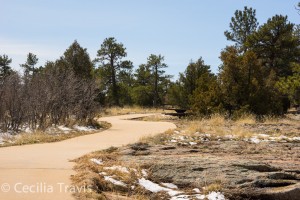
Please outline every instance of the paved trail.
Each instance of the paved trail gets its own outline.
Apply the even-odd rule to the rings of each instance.
[[[18,146],[4,148],[0,148],[0,200],[13,200],[17,199],[28,200],[61,200],[66,200],[73,199],[71,194],[65,191],[71,183],[69,178],[74,172],[72,169],[73,163],[68,161],[93,151],[107,148],[111,146],[120,146],[137,141],[141,137],[146,135],[159,133],[175,128],[174,124],[166,122],[150,122],[127,120],[123,119],[132,119],[149,115],[150,114],[135,114],[133,115],[127,115],[101,118],[100,121],[106,121],[112,124],[111,128],[105,131],[90,135],[83,136],[59,142],[53,143]]]

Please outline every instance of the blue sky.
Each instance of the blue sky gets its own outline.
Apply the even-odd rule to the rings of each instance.
[[[95,58],[96,53],[104,39],[108,37],[115,37],[118,42],[122,42],[127,49],[128,57],[136,66],[145,62],[150,54],[159,54],[163,55],[168,66],[167,73],[175,75],[183,71],[191,60],[197,60],[201,55],[206,64],[210,65],[213,72],[217,72],[220,62],[219,58],[220,52],[225,46],[230,44],[222,33],[229,28],[230,20],[236,9],[242,10],[244,6],[256,8],[259,23],[263,24],[269,18],[276,14],[288,15],[288,20],[299,25],[300,17],[294,7],[299,0],[169,0],[50,0],[0,0],[1,9],[0,16],[1,29],[0,34],[0,54],[6,54],[13,59],[12,67],[19,70],[19,64],[24,63],[29,52],[36,54],[40,60],[39,65],[43,65],[48,60],[53,61],[61,56],[75,39],[84,47],[88,49],[91,59]]]

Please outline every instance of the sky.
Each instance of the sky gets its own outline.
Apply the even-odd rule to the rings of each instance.
[[[0,55],[6,54],[13,60],[12,67],[16,70],[21,71],[19,65],[26,62],[26,55],[30,52],[36,54],[39,59],[38,65],[43,65],[47,61],[54,61],[59,58],[75,39],[82,47],[87,48],[91,59],[95,58],[102,42],[108,37],[115,37],[117,41],[123,44],[127,52],[127,59],[131,60],[135,67],[147,62],[147,57],[151,54],[160,54],[165,57],[165,62],[168,66],[166,72],[176,77],[179,72],[183,72],[189,63],[202,57],[206,64],[211,66],[212,71],[216,74],[221,63],[219,58],[221,50],[232,43],[226,40],[223,32],[229,29],[230,20],[236,10],[242,10],[246,6],[256,9],[256,16],[260,25],[276,14],[287,15],[290,22],[299,24],[300,16],[294,7],[300,0],[191,0],[60,0],[0,0]]]

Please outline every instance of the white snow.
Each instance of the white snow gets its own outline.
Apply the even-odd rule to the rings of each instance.
[[[258,144],[262,141],[255,136],[250,138],[250,142],[257,144]]]
[[[169,142],[176,143],[177,143],[177,140],[172,140]]]
[[[146,177],[148,176],[148,174],[146,170],[145,169],[141,169],[143,170],[141,171],[143,176]]]
[[[62,130],[62,131],[67,133],[73,130],[65,126],[61,125],[62,126],[58,126],[58,129]]]
[[[91,127],[88,127],[84,126],[74,125],[73,128],[79,131],[92,131],[97,130]]]
[[[191,146],[196,145],[198,144],[195,142],[189,142],[189,143]]]
[[[126,187],[127,185],[123,182],[115,179],[110,176],[104,176],[104,178],[105,180],[110,182],[114,184],[115,185]]]
[[[138,183],[145,188],[145,189],[155,193],[162,191],[164,191],[168,193],[171,197],[181,193],[183,192],[172,190],[173,189],[163,187],[149,180],[144,179],[146,178],[140,178],[142,179],[138,179]]]
[[[190,198],[190,196],[188,195],[177,195],[179,196],[174,196],[169,200],[189,200]]]
[[[293,137],[292,140],[293,140],[296,141],[294,140],[300,141],[300,137]]]
[[[171,183],[162,183],[160,184],[168,188],[174,189],[178,189],[178,188],[175,184]]]
[[[101,159],[97,159],[93,158],[89,160],[91,161],[98,165],[103,165],[103,160]]]
[[[183,136],[179,136],[179,139],[183,141],[185,140],[185,137]]]
[[[196,197],[196,199],[202,200],[206,198],[206,196],[204,195],[198,194],[194,196]]]
[[[200,193],[200,189],[196,188],[194,188],[193,191],[197,193]]]
[[[127,168],[122,166],[117,166],[115,165],[111,167],[105,167],[102,169],[107,170],[115,170],[125,173],[129,173],[129,172]]]
[[[210,192],[207,196],[206,194],[206,198],[209,200],[225,200],[225,197],[222,193],[218,192]]]

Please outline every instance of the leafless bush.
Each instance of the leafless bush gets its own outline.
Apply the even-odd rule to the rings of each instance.
[[[54,124],[55,125],[66,123],[70,120],[75,120],[87,123],[92,120],[99,107],[98,103],[95,101],[97,94],[97,86],[94,79],[84,79],[75,75],[72,70],[58,66],[54,63],[50,63],[45,68],[29,77],[29,76],[22,77],[16,73],[6,77],[0,84],[0,130],[18,130],[24,125],[25,125],[32,129],[44,129],[49,126]]]

